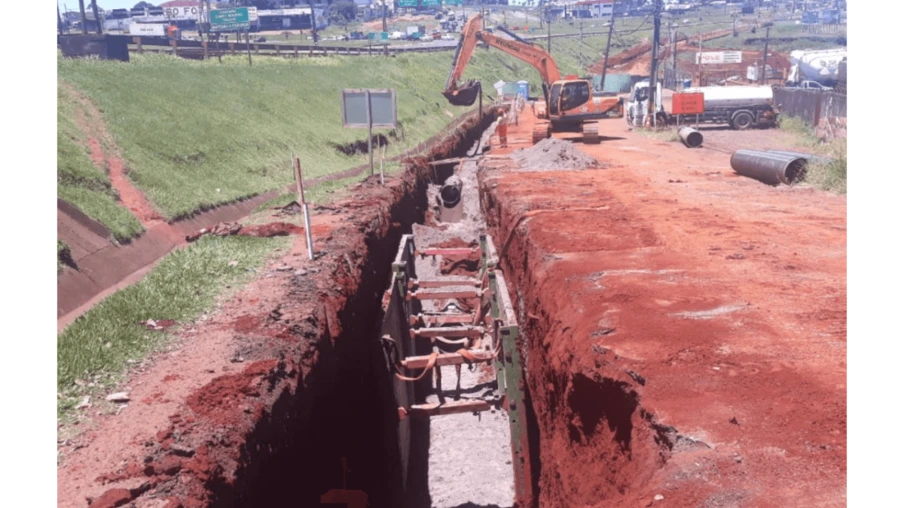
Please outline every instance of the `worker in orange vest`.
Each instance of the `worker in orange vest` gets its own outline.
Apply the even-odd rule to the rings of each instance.
[[[501,148],[507,148],[507,121],[505,113],[502,111],[500,111],[498,117],[498,121],[496,129],[496,132],[499,138]]]
[[[176,38],[177,27],[172,24],[168,26],[167,31],[169,38],[173,39],[177,39]]]

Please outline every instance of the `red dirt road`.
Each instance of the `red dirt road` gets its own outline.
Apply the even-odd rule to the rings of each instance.
[[[732,173],[728,153],[661,142],[629,131],[622,120],[602,121],[600,132],[610,138],[595,146],[575,145],[606,164],[606,170],[515,172],[499,159],[490,159],[480,175],[482,201],[497,245],[512,235],[500,255],[523,304],[527,380],[538,428],[540,506],[844,506],[846,502],[846,198],[805,187],[770,187]],[[492,151],[501,155],[519,147],[512,140],[529,139],[533,119],[526,109],[519,124],[509,130],[510,149]],[[740,144],[748,133],[731,133]],[[749,133],[762,143],[764,132]]]

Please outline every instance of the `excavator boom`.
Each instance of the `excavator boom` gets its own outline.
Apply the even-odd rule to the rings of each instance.
[[[536,46],[515,40],[507,39],[482,31],[482,16],[478,14],[471,17],[465,25],[455,54],[443,94],[451,104],[459,106],[469,106],[473,104],[479,92],[479,83],[474,80],[459,84],[462,75],[478,43],[483,42],[490,46],[501,50],[531,65],[539,72],[546,89],[554,82],[560,79],[558,68],[552,56],[547,52]]]

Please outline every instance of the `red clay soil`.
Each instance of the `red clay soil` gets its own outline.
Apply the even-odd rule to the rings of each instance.
[[[846,198],[806,187],[771,187],[732,173],[728,154],[658,141],[628,131],[622,119],[602,122],[601,133],[609,137],[599,145],[576,145],[611,166],[604,170],[519,172],[485,168],[480,170],[481,197],[493,238],[512,237],[499,254],[515,301],[523,301],[523,352],[527,367],[527,387],[537,429],[530,443],[539,460],[535,473],[539,506],[845,506],[846,496]],[[511,138],[527,138],[534,120],[527,109]]]
[[[353,199],[313,210],[314,261],[308,261],[304,237],[296,237],[288,255],[274,261],[252,283],[194,323],[182,323],[168,349],[140,363],[117,391],[127,391],[132,402],[114,413],[82,408],[79,423],[59,430],[64,436],[81,426],[85,431],[61,443],[57,485],[59,506],[83,507],[108,495],[113,507],[126,496],[137,507],[165,506],[191,508],[211,505],[268,506],[318,506],[320,494],[342,485],[341,458],[347,459],[350,472],[347,487],[367,492],[372,506],[393,506],[401,491],[396,427],[398,415],[392,396],[392,387],[377,338],[380,299],[389,280],[392,259],[400,237],[426,210],[427,165],[415,164],[415,170],[387,179],[385,188],[373,177],[352,190]],[[446,146],[468,145],[475,140],[461,132]]]
[[[66,89],[68,97],[76,102],[75,110],[76,114],[75,123],[85,136],[92,162],[108,174],[113,188],[117,193],[122,204],[131,211],[144,227],[148,228],[163,221],[161,216],[141,191],[137,189],[127,175],[127,170],[122,159],[118,154],[111,136],[106,129],[101,112],[91,100],[72,86],[60,81],[59,86]]]

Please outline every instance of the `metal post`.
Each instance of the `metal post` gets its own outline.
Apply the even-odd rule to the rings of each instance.
[[[385,149],[385,144],[381,146],[380,167],[380,180],[381,186],[385,185],[384,174],[384,169]]]
[[[313,261],[313,245],[309,212],[304,193],[303,175],[300,164],[300,160],[293,155],[293,162],[296,182],[296,186],[299,202],[303,212],[304,218],[306,240],[308,252],[308,259]]]
[[[250,31],[246,29],[246,43],[249,66],[253,65],[252,64],[252,61],[250,43]]]
[[[765,84],[767,83],[766,72],[766,61],[768,53],[769,36],[770,28],[772,27],[766,26],[766,38],[764,52],[763,56],[762,77],[762,83]]]
[[[205,9],[207,20],[205,27],[205,31],[207,36],[207,40],[204,46],[204,60],[208,59],[208,48],[210,36],[210,13],[211,9],[210,0],[205,0],[206,9]],[[199,12],[199,17],[203,20],[204,16]],[[218,41],[219,37],[217,37],[217,51],[218,49]]]
[[[80,16],[81,14],[82,31],[83,35],[88,35],[87,24],[87,20],[84,2],[84,0],[78,0],[79,2]]]
[[[382,30],[383,32],[387,32],[387,11],[386,0],[383,0],[382,5]]]
[[[660,34],[661,12],[662,0],[655,0],[654,9],[654,21],[652,45],[651,75],[650,80],[648,110],[651,126],[655,127],[655,102],[658,80],[658,49],[660,41]]]
[[[582,74],[584,69],[583,62],[583,23],[582,19],[579,23],[579,28],[580,32],[579,39],[579,64]]]
[[[58,31],[59,35],[63,35],[63,26],[62,19],[60,13],[59,6],[57,7],[58,25]]]
[[[551,20],[549,17],[549,10],[548,6],[546,10],[547,24],[547,53],[551,53]]]
[[[372,145],[372,117],[371,98],[370,91],[366,89],[365,95],[367,106],[368,139],[368,150],[370,166],[370,176],[373,176],[374,172],[374,165]]]
[[[479,122],[482,122],[483,111],[482,100],[482,87],[481,82],[478,81],[478,111],[479,109],[478,116]]]

